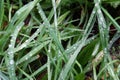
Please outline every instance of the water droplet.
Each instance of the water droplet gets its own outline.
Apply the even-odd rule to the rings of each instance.
[[[112,41],[109,42],[112,43]]]
[[[104,22],[104,19],[102,17],[100,18],[101,22]]]
[[[70,49],[65,49],[68,51]]]
[[[50,53],[50,49],[49,48],[48,53]]]
[[[22,48],[26,47],[26,44],[21,45],[24,47]]]
[[[20,12],[18,11],[15,13],[18,15],[20,15]]]
[[[95,6],[98,6],[99,4],[100,3],[96,3]]]
[[[13,52],[11,51],[9,51],[8,54],[13,54]]]
[[[38,31],[40,31],[39,27],[37,30]]]
[[[90,26],[90,23],[88,23],[87,26]]]
[[[10,44],[9,47],[10,48],[13,46]]]
[[[101,10],[99,9],[97,10],[98,14],[101,14]]]
[[[13,40],[13,39],[10,40],[12,44]]]
[[[28,57],[24,58],[27,60],[28,60]]]
[[[94,37],[92,37],[92,40],[94,40]]]
[[[76,47],[73,47],[73,49],[76,49]]]
[[[100,0],[97,1],[100,3]]]
[[[14,62],[13,60],[10,60],[10,63],[11,65],[15,63]]]
[[[97,12],[93,11],[92,14],[95,14]]]
[[[35,31],[34,35],[37,36],[38,35]]]
[[[104,48],[104,51],[107,52],[107,48]]]
[[[32,55],[33,54],[30,54],[30,58]]]
[[[24,41],[27,43],[28,43],[28,40]]]

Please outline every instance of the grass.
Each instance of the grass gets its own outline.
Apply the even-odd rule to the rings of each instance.
[[[0,20],[0,79],[5,80],[102,80],[100,79],[107,80],[119,80],[120,76],[120,62],[119,58],[120,50],[120,44],[116,47],[112,46],[120,39],[120,26],[117,20],[119,20],[119,16],[113,18],[104,5],[109,5],[114,2],[107,0],[94,0],[92,3],[87,0],[83,1],[74,0],[76,1],[47,0],[43,1],[39,0],[34,0],[32,1],[28,0],[25,2],[21,0],[17,2],[13,0],[13,4],[8,0],[7,1],[1,0],[0,3],[0,13],[1,11]],[[110,35],[111,27],[114,26],[115,31],[114,35]],[[69,8],[72,5],[76,5],[80,7],[80,8],[75,7]],[[118,49],[118,53],[115,53],[114,47]],[[117,3],[117,8],[120,2],[115,1],[114,3]],[[113,58],[113,54],[117,55],[117,58]],[[82,13],[74,12],[79,10]],[[97,33],[93,33],[94,30]],[[77,18],[73,17],[77,16]],[[67,4],[69,5],[64,5]]]

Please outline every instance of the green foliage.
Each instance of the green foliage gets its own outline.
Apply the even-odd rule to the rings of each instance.
[[[109,3],[112,4],[113,0],[96,0],[92,1],[88,0],[44,0],[27,0],[25,1],[21,0],[17,1],[13,0],[0,0],[0,13],[1,11],[0,20],[0,79],[5,80],[39,80],[37,79],[44,80],[84,80],[88,78],[95,80],[101,80],[102,78],[105,80],[119,80],[120,72],[120,62],[117,58],[113,58],[113,57],[109,51],[111,51],[113,47],[112,47],[115,42],[120,38],[119,33],[120,35],[120,26],[118,22],[110,14],[103,6],[104,5]],[[111,31],[111,24],[116,31],[112,36],[109,34]],[[114,0],[114,2],[117,6],[112,7],[118,7],[119,3],[119,0]],[[117,18],[119,20],[119,14]],[[74,6],[73,8],[70,6]],[[91,76],[87,75],[90,74]]]

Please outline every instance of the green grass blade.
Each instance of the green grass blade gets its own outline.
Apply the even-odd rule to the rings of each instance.
[[[0,14],[1,12],[0,17],[0,31],[1,29],[3,20],[4,14],[4,0],[0,0]]]
[[[59,76],[58,80],[65,80],[68,74],[68,73],[72,67],[77,57],[77,56],[82,48],[85,44],[85,42],[87,38],[90,33],[91,29],[92,29],[93,25],[92,26],[90,25],[95,23],[94,22],[93,20],[95,19],[95,14],[96,12],[95,7],[92,12],[89,20],[86,28],[82,38],[80,42],[80,46],[79,44],[78,48],[76,48],[76,51],[72,54],[74,55],[71,55],[70,59],[68,61],[65,66],[62,70]]]
[[[17,78],[16,79],[15,69],[14,56],[13,48],[14,50],[16,40],[18,33],[24,24],[25,23],[20,23],[20,25],[19,23],[17,27],[16,25],[16,28],[13,34],[12,33],[12,38],[11,38],[8,50],[8,54],[7,52],[8,56],[8,61],[7,59],[8,62],[8,66],[7,64],[8,68],[8,69],[10,80],[16,80]]]
[[[39,51],[51,41],[46,41],[40,44],[40,45],[36,47],[27,54],[20,59],[20,60],[16,62],[17,65],[27,60],[37,53]]]
[[[112,23],[119,32],[120,32],[120,26],[113,18],[107,11],[106,9],[102,7],[102,9],[106,16],[110,19]]]

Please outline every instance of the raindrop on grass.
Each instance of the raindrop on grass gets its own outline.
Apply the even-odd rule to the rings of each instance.
[[[68,51],[70,49],[65,49]]]
[[[27,60],[28,60],[28,57],[24,58]]]
[[[15,63],[14,62],[13,60],[10,60],[10,63],[11,65]]]
[[[23,44],[23,48],[27,46],[26,44]]]
[[[13,52],[11,51],[9,51],[8,54],[13,54]]]
[[[20,15],[20,12],[18,11],[15,13],[18,15]]]
[[[28,55],[31,57],[32,55],[33,54]]]
[[[13,40],[13,39],[10,40],[12,44]]]
[[[13,46],[10,44],[9,47],[10,48]]]
[[[73,47],[73,49],[76,49],[76,47]]]
[[[49,48],[48,53],[50,53],[50,49]]]
[[[96,3],[95,6],[97,7],[99,4],[100,3]]]
[[[93,11],[92,14],[95,14],[97,12]]]
[[[28,43],[28,40],[24,41],[27,43]]]
[[[101,10],[99,9],[97,10],[98,14],[101,14]]]

